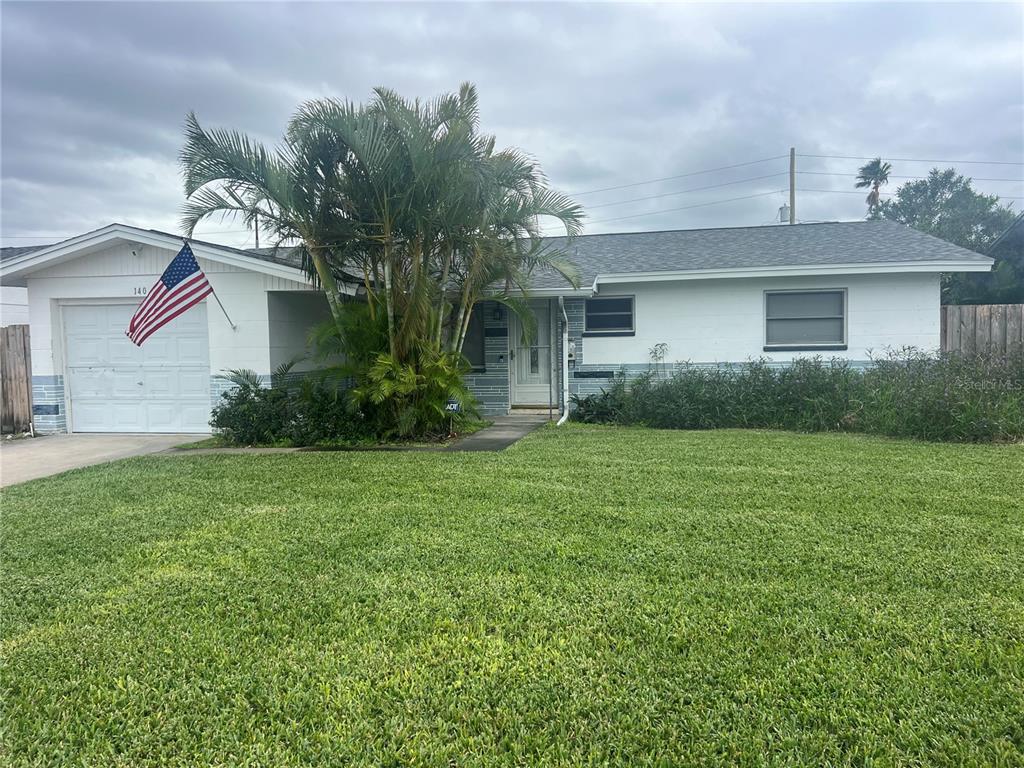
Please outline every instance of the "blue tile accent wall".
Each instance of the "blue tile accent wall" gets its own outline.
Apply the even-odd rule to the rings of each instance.
[[[482,311],[484,319],[485,353],[485,369],[465,376],[466,385],[477,399],[479,409],[482,415],[505,415],[509,408],[508,310],[495,302],[484,302],[476,306],[478,311]]]
[[[67,428],[64,393],[64,381],[62,375],[32,375],[33,420],[35,431],[42,434],[66,432]]]

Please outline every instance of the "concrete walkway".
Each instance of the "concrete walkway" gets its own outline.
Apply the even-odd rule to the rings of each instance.
[[[168,434],[61,434],[2,441],[0,445],[0,486],[8,486],[78,468],[129,457],[159,452],[200,438],[196,435]]]
[[[493,424],[464,438],[457,440],[444,448],[445,451],[464,452],[489,452],[500,451],[513,444],[532,431],[549,421],[547,415],[523,414],[510,414],[512,415],[491,417]]]

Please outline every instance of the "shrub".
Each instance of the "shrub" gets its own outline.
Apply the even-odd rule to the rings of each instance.
[[[307,446],[321,444],[353,443],[366,440],[370,434],[363,415],[350,405],[344,381],[334,381],[328,376],[309,374],[298,380],[291,374],[289,365],[280,367],[271,378],[270,386],[264,386],[260,376],[251,370],[234,370],[223,376],[235,387],[222,395],[222,402],[212,410],[211,426],[226,442],[237,445],[284,445]]]
[[[468,365],[461,355],[423,350],[417,356],[415,363],[401,364],[388,354],[380,354],[372,365],[361,375],[358,385],[352,392],[352,398],[368,415],[375,433],[384,439],[403,438],[428,438],[446,436],[453,421],[461,425],[477,413],[474,399],[464,383],[463,377],[468,371]],[[463,410],[453,415],[446,410],[448,399],[457,399],[463,406]]]
[[[666,379],[658,378],[653,371],[628,382],[621,373],[604,393],[583,398],[574,397],[574,419],[592,423],[641,424],[655,428],[702,429],[733,427],[785,429],[801,431],[854,431],[931,440],[962,441],[1014,440],[1024,438],[1024,356],[1003,357],[930,356],[907,348],[873,361],[869,368],[859,371],[843,360],[799,359],[784,367],[761,360],[735,366],[704,368],[681,365]]]
[[[863,376],[863,409],[859,416],[858,428],[868,432],[943,441],[965,441],[1018,440],[1024,438],[1024,354],[1006,356],[945,354],[937,358],[908,348],[877,361]]]
[[[346,380],[338,380],[330,376],[311,374],[302,380],[292,392],[290,398],[291,416],[287,433],[288,438],[294,445],[305,446],[336,444],[350,444],[368,441],[372,438],[370,427],[363,413],[352,405],[348,392],[350,383]]]
[[[265,388],[259,375],[254,371],[242,369],[229,371],[223,378],[235,385],[232,389],[222,394],[222,402],[213,409],[210,423],[214,431],[230,443],[241,445],[274,444],[286,440],[290,415],[290,398],[285,383],[286,369],[280,369],[272,379],[271,386]]]

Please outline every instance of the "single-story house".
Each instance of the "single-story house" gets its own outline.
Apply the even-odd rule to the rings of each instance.
[[[537,334],[526,340],[514,316],[493,300],[477,304],[464,350],[474,369],[467,381],[485,414],[501,414],[517,408],[565,409],[568,394],[598,392],[619,371],[647,371],[657,346],[668,363],[721,364],[764,358],[784,364],[799,356],[820,355],[866,364],[872,352],[909,346],[932,351],[940,347],[940,273],[990,271],[992,259],[887,220],[580,236],[565,245],[582,278],[578,288],[551,271],[535,273],[528,297],[537,321]],[[307,329],[329,317],[325,300],[285,251],[238,249],[192,240],[192,249],[231,318],[230,323],[212,297],[160,330],[140,350],[123,333],[134,309],[181,246],[179,236],[116,224],[3,261],[0,283],[27,286],[32,341],[35,426],[38,431],[206,432],[211,408],[227,384],[218,375],[229,369],[248,368],[267,375],[279,364],[304,355]]]

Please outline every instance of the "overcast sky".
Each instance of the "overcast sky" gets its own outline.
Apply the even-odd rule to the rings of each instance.
[[[499,145],[518,145],[538,158],[554,186],[577,195],[588,211],[588,232],[768,224],[784,201],[789,146],[802,154],[997,161],[1015,164],[957,164],[981,189],[1007,197],[1024,197],[1024,6],[1019,4],[791,5],[480,4],[59,3],[4,1],[2,12],[2,245],[46,243],[115,222],[176,231],[183,194],[176,160],[185,112],[195,110],[203,124],[240,129],[272,144],[301,101],[328,95],[363,101],[376,84],[428,98],[470,79],[480,88],[484,129],[497,135]],[[864,216],[863,194],[798,191],[797,213],[800,220],[852,219]],[[854,175],[861,161],[799,157],[798,171]],[[200,231],[206,238],[234,245],[252,244],[241,224],[212,222]],[[851,176],[800,174],[797,190],[853,190]],[[772,157],[769,162],[596,193],[583,193]],[[921,176],[933,164],[892,159],[894,176]]]

